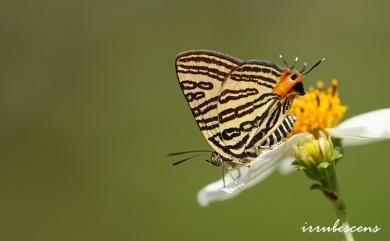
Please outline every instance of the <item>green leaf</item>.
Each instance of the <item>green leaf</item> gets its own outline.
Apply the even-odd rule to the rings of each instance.
[[[312,190],[323,190],[323,186],[321,184],[315,183],[316,184],[312,184],[309,189]]]
[[[332,138],[332,142],[334,146],[341,146],[341,139],[340,138],[332,137],[331,140]]]
[[[332,137],[332,141],[334,148],[334,149],[338,149],[341,154],[343,154],[343,151],[342,140],[339,138]]]
[[[332,160],[336,161],[342,158],[343,157],[342,150],[340,147],[335,147],[333,151],[332,158]]]
[[[329,167],[330,163],[328,162],[323,162],[318,165],[318,169],[327,169]]]
[[[299,166],[300,165],[298,161],[296,160],[295,159],[292,163],[292,165]]]

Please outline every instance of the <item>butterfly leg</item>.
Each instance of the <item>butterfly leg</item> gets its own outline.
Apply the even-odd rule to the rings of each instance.
[[[232,167],[229,167],[227,171],[228,171],[229,174],[233,180],[237,187],[238,189],[239,186],[237,180],[231,172],[230,169],[231,171]]]
[[[249,168],[250,166],[250,164],[238,161],[233,160],[232,162],[236,164],[238,164],[238,166],[244,166]]]
[[[225,176],[225,165],[223,161],[222,166],[221,170],[222,168],[222,173],[223,185],[224,189],[226,187]]]

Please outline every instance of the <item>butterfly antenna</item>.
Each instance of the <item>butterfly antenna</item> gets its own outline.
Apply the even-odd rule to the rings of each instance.
[[[309,73],[322,62],[325,61],[326,58],[323,58],[320,60],[315,64],[305,73],[302,75],[307,75]]]
[[[177,161],[171,164],[174,166],[182,163],[186,161],[199,156],[203,154],[196,154],[198,155],[194,155],[186,158],[179,161]]]
[[[186,154],[191,153],[204,153],[202,152],[208,153],[212,153],[212,151],[206,150],[193,150],[189,151],[177,152],[171,153],[167,153],[166,156],[174,156]]]
[[[294,62],[291,68],[292,69],[294,69],[295,66],[298,61],[299,58],[297,56],[294,60]]]
[[[288,64],[284,58],[281,54],[279,54],[279,58],[282,60],[285,65],[286,68],[288,68]]]
[[[303,73],[303,70],[304,72],[307,67],[307,62],[304,62],[303,65],[303,67],[301,71],[299,72],[302,73]]]

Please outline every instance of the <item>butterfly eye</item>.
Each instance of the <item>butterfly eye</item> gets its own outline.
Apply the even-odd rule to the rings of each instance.
[[[296,79],[298,75],[295,73],[290,77],[292,79],[290,80],[295,80]]]

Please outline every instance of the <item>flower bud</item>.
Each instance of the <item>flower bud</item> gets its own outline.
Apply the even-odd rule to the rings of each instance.
[[[294,146],[294,155],[296,160],[295,164],[299,167],[297,168],[304,170],[307,175],[311,178],[317,180],[322,180],[324,171],[320,170],[324,168],[326,169],[332,161],[333,151],[333,144],[330,136],[325,134],[324,132],[320,131],[317,138],[312,135],[308,136],[305,141]]]

